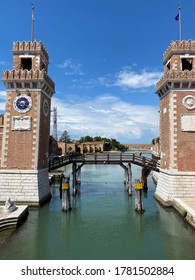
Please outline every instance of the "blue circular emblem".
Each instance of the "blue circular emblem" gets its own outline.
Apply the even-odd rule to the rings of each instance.
[[[25,112],[29,111],[32,106],[32,101],[30,97],[28,96],[18,96],[14,101],[14,106],[15,110],[21,113],[25,113]]]

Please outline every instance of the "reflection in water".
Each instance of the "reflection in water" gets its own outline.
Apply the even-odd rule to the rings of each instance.
[[[153,197],[155,188],[151,176],[149,176],[148,185],[149,188],[147,193],[144,192],[144,205],[145,211],[142,215],[135,211],[135,194],[133,189],[133,196],[128,196],[127,188],[123,185],[124,175],[123,169],[119,166],[82,166],[82,181],[79,196],[72,196],[72,211],[68,212],[61,211],[61,201],[59,195],[59,183],[53,182],[51,187],[52,197],[51,201],[38,209],[31,209],[27,220],[24,224],[5,239],[0,232],[0,259],[195,259],[195,233],[193,229],[183,221],[174,210],[162,208]],[[141,175],[141,168],[132,165],[133,180]],[[71,169],[66,166],[66,172],[70,175]]]

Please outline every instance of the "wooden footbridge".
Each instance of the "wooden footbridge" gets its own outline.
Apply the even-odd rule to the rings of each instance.
[[[48,167],[49,173],[56,169],[69,164],[72,164],[72,169],[73,181],[72,179],[73,187],[73,192],[75,196],[79,192],[80,178],[81,167],[86,164],[102,164],[104,165],[109,164],[120,165],[124,170],[124,182],[128,187],[127,191],[130,196],[132,195],[132,176],[131,163],[142,167],[141,174],[141,180],[140,180],[142,188],[147,191],[147,177],[151,171],[151,170],[159,172],[160,165],[158,159],[152,158],[148,158],[140,154],[142,153],[114,152],[106,152],[102,153],[91,153],[79,155],[75,154],[76,155],[66,155],[57,157],[48,161]],[[140,189],[136,191],[136,211],[142,212],[144,211],[142,197],[142,191]],[[68,205],[72,205],[70,203],[70,199],[68,199]],[[70,197],[69,195],[65,197]]]
[[[141,153],[116,152],[105,152],[103,153],[94,153],[69,155],[60,156],[53,159],[49,160],[48,165],[48,169],[50,173],[51,171],[67,165],[72,163],[73,187],[76,193],[77,182],[80,182],[80,177],[81,167],[85,164],[101,164],[105,165],[107,164],[120,165],[124,170],[124,182],[128,182],[129,190],[129,195],[131,192],[131,184],[132,178],[131,163],[142,167],[141,176],[141,180],[143,185],[146,190],[147,188],[147,177],[151,171],[151,170],[159,172],[160,165],[158,159],[150,158],[141,155]]]
[[[48,164],[48,168],[49,172],[56,169],[69,164],[78,164],[82,165],[87,164],[118,164],[122,166],[126,163],[126,164],[130,163],[152,170],[159,172],[160,165],[158,159],[148,158],[144,156],[143,156],[139,153],[117,152],[105,152],[103,153],[90,153],[81,155],[74,154],[76,155],[67,155],[56,157],[53,159],[49,160]]]

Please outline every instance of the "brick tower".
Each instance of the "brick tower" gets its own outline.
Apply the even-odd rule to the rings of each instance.
[[[157,93],[160,99],[160,132],[161,154],[161,170],[155,195],[159,199],[168,204],[172,204],[175,198],[183,198],[195,196],[195,41],[189,40],[190,41],[179,40],[181,41],[172,42],[165,52],[163,57],[164,71],[164,75],[161,80],[157,83]]]
[[[54,92],[54,83],[47,74],[49,59],[47,51],[41,42],[32,41],[34,42],[17,42],[13,44],[13,70],[9,70],[3,71],[2,78],[4,84],[6,88],[6,103],[2,143],[0,174],[0,203],[10,197],[19,203],[26,203],[30,205],[39,205],[50,197],[50,193],[48,175],[47,164],[48,147],[50,131],[50,106],[51,98]]]

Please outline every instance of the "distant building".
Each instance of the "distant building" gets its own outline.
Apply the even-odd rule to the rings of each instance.
[[[80,143],[66,143],[58,141],[58,145],[62,150],[62,154],[64,154],[71,151],[74,152],[78,152],[82,154],[82,153],[91,152],[101,152],[105,151],[109,149],[109,143],[104,141],[95,141]]]
[[[126,148],[127,146],[128,150],[150,150],[152,145],[150,144],[124,144]]]

